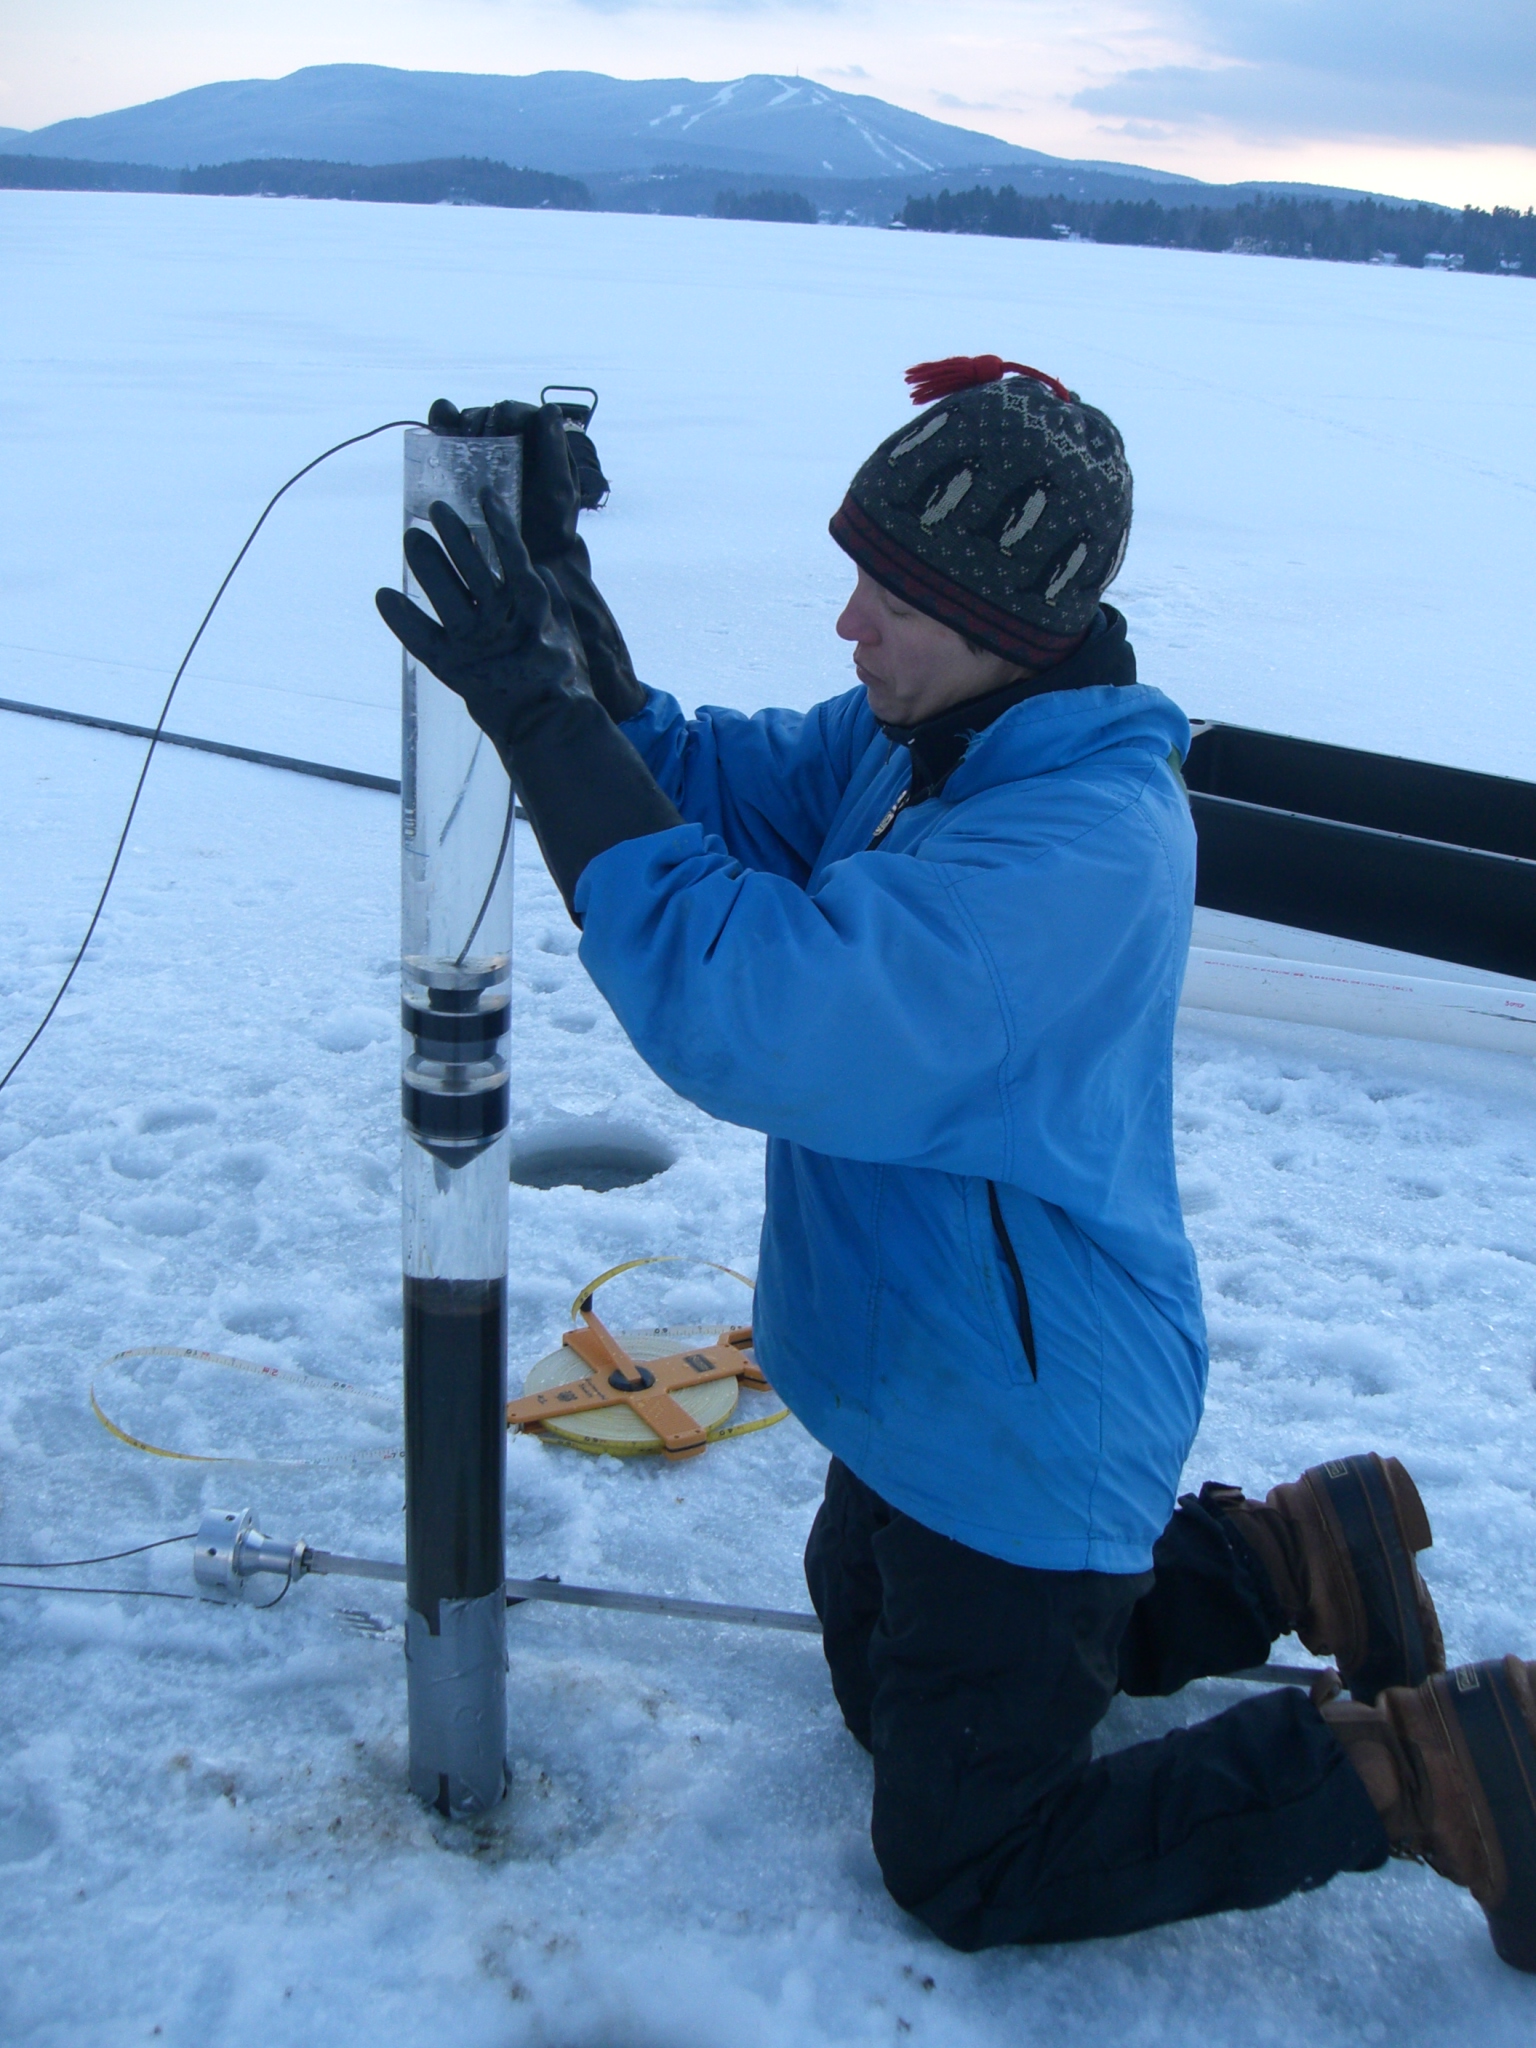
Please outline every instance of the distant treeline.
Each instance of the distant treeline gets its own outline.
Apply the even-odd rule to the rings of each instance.
[[[585,184],[576,179],[478,158],[459,158],[376,166],[297,160],[255,160],[202,167],[180,172],[178,190],[193,194],[293,196],[410,204],[462,203],[515,208],[590,209],[591,195]]]
[[[1080,201],[1061,196],[1025,197],[1010,185],[908,199],[899,218],[908,229],[1044,239],[1073,235],[1099,243],[1255,253],[1339,261],[1390,260],[1417,267],[1437,257],[1470,271],[1536,273],[1536,210],[1466,208],[1459,213],[1427,205],[1391,207],[1369,199],[1344,203],[1259,195],[1231,207],[1166,206],[1154,201]]]
[[[714,204],[714,216],[724,219],[807,224],[816,224],[818,217],[817,210],[802,192],[788,190],[761,190],[748,193],[717,191]]]
[[[179,188],[177,171],[159,167],[9,154],[0,154],[0,189],[47,190],[140,191],[176,192]]]
[[[304,197],[416,204],[458,203],[517,208],[589,209],[593,203],[587,186],[579,180],[486,159],[448,159],[382,166],[366,166],[296,160],[262,159],[182,170],[0,154],[0,187],[16,189],[163,191],[210,195]]]

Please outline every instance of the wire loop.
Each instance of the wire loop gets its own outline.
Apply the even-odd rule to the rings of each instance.
[[[82,941],[44,1015],[0,1079],[0,1091],[5,1088],[47,1028],[69,988],[94,935],[116,876],[152,761],[179,684],[220,601],[272,510],[291,487],[331,456],[392,429],[425,425],[416,420],[393,420],[332,445],[293,474],[269,499],[218,587],[175,672],[154,727],[108,872]]]

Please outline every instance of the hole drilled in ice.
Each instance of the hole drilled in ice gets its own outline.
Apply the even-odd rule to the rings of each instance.
[[[603,1118],[569,1118],[541,1125],[514,1140],[509,1178],[519,1186],[542,1190],[574,1185],[597,1193],[641,1185],[673,1165],[676,1153],[639,1127],[610,1122]]]

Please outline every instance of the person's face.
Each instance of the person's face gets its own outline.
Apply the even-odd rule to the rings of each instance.
[[[835,626],[839,637],[854,644],[854,667],[877,720],[904,727],[916,725],[953,705],[984,695],[1027,672],[990,651],[974,651],[960,634],[903,603],[860,568],[854,590]]]

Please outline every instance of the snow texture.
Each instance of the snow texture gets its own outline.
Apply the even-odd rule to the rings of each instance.
[[[3,694],[146,721],[217,579],[270,489],[322,445],[387,418],[590,378],[613,503],[590,528],[598,568],[646,674],[690,701],[809,703],[849,681],[831,626],[849,574],[824,525],[856,463],[900,421],[907,362],[993,348],[1058,371],[1120,422],[1138,475],[1138,522],[1119,592],[1147,675],[1197,714],[1536,777],[1524,594],[1536,508],[1525,286],[1396,270],[722,223],[159,197],[3,194]],[[512,1797],[482,1833],[447,1828],[407,1797],[399,1594],[370,1582],[306,1580],[273,1612],[0,1591],[0,2039],[21,2044],[462,2044],[462,2048],[842,2048],[1175,2043],[1529,2043],[1536,1987],[1495,1960],[1476,1907],[1427,1870],[1397,1864],[1279,1906],[1078,1948],[952,1955],[888,1901],[867,1843],[869,1763],[839,1726],[814,1640],[549,1607],[510,1615]],[[378,1457],[285,1470],[158,1461],[110,1440],[90,1414],[87,1385],[177,1446],[289,1459],[388,1446],[398,1365],[396,824],[390,798],[171,750],[156,760],[110,910],[61,1016],[0,1102],[0,1548],[8,1560],[76,1557],[191,1528],[204,1505],[252,1505],[267,1532],[381,1556],[401,1555],[400,1466]],[[1177,1040],[1178,1145],[1214,1337],[1210,1406],[1190,1470],[1260,1489],[1323,1457],[1371,1447],[1405,1457],[1437,1530],[1427,1567],[1455,1659],[1536,1650],[1536,1076],[1527,1060],[1190,1014]],[[574,958],[574,934],[524,830],[518,832],[515,1119],[527,1139],[595,1132],[672,1162],[640,1188],[511,1190],[512,1360],[525,1369],[556,1341],[575,1287],[621,1257],[666,1250],[751,1266],[760,1214],[761,1141],[695,1113],[642,1068]],[[182,730],[393,773],[398,665],[370,595],[398,571],[399,447],[394,436],[337,459],[284,502],[207,638],[173,722]],[[676,1467],[510,1444],[509,1570],[792,1608],[823,1458],[793,1422]],[[141,754],[128,739],[5,715],[0,1045],[19,1046],[80,938]],[[741,1290],[699,1268],[661,1267],[613,1288],[619,1321],[735,1319]],[[186,1344],[376,1390],[373,1408],[209,1368],[101,1369],[113,1352]],[[1119,1745],[1231,1704],[1241,1688],[1207,1683],[1172,1702],[1117,1705],[1101,1739]],[[185,1547],[74,1576],[185,1592]]]

